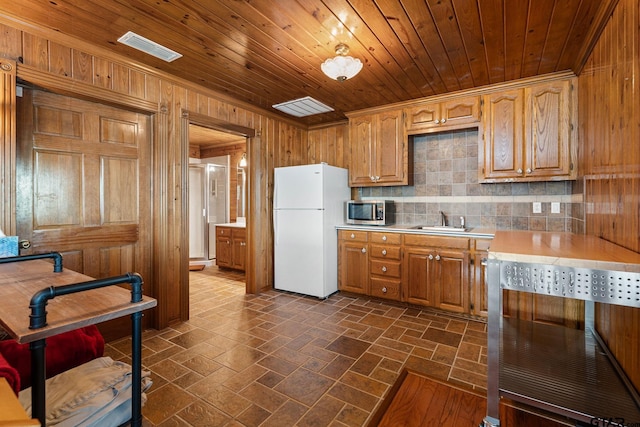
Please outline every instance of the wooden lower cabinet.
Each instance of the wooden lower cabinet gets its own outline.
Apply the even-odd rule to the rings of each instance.
[[[369,264],[370,286],[370,295],[377,297],[399,301],[402,299],[401,278],[401,243],[402,235],[397,233],[373,232],[369,232]]]
[[[363,231],[339,230],[338,235],[338,289],[344,291],[362,294],[369,294],[369,267],[368,244],[368,233]]]
[[[216,265],[225,268],[231,268],[244,271],[246,267],[246,229],[237,227],[216,226]]]
[[[469,255],[469,239],[413,235],[404,235],[404,269],[405,273],[404,282],[406,291],[405,300],[411,303],[434,307],[457,313],[469,313],[470,284],[469,277],[470,264]]]
[[[339,290],[398,301],[481,317],[487,317],[488,296],[484,262],[487,258],[491,239],[437,236],[420,234],[342,229],[338,231],[339,246],[338,261]],[[584,328],[584,303],[577,300],[503,290],[503,315],[538,322],[562,325],[574,328]]]

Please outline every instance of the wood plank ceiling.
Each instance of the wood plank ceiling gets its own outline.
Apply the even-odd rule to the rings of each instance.
[[[343,120],[345,112],[553,72],[571,70],[578,73],[617,0],[243,0],[53,0],[2,1],[0,13],[72,36],[181,77],[239,100],[270,110],[273,104],[309,96],[333,107],[336,111],[298,119],[303,124],[311,125]],[[319,65],[334,54],[334,47],[341,42],[348,43],[351,55],[364,62],[363,72],[341,84],[324,76]],[[118,43],[117,39],[128,31],[132,31],[180,53],[184,56],[170,64]]]

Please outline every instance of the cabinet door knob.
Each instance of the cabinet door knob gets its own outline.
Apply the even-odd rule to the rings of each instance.
[[[371,181],[374,181],[375,183],[375,177],[374,176],[370,176]]]
[[[428,258],[429,260],[433,260],[433,258],[434,258],[432,254],[429,254]]]
[[[361,251],[362,253],[366,253],[366,248],[363,247]]]
[[[382,239],[384,241],[388,240],[387,239],[387,236],[383,236]]]
[[[242,246],[246,246],[246,242],[240,242],[241,247]]]
[[[383,256],[386,256],[387,252],[386,249],[383,249],[381,253],[382,253]]]
[[[446,122],[446,118],[444,118],[441,120],[441,124],[442,122],[443,124]]]
[[[376,176],[375,179],[376,182],[380,180],[380,176]]]
[[[436,255],[435,258],[435,260],[439,261],[441,259],[440,256],[441,255]]]
[[[435,124],[439,124],[440,122],[440,120],[439,119],[435,119]]]
[[[387,288],[385,287],[383,287],[382,290],[383,293],[387,293]]]
[[[518,170],[517,168],[517,173],[519,174],[523,174],[521,173],[523,172],[521,168],[519,168]]]
[[[353,232],[350,236],[350,238],[354,239],[355,238],[355,234]]]
[[[526,173],[530,174],[531,172],[532,174],[532,169],[531,168],[527,168]]]
[[[381,268],[382,272],[386,272],[387,270],[386,266],[384,266]]]

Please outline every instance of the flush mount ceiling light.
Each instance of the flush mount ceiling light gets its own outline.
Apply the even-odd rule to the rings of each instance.
[[[118,38],[118,42],[156,57],[167,62],[171,62],[183,56],[181,54],[176,52],[157,43],[130,31]]]
[[[271,106],[278,110],[297,117],[303,117],[333,111],[334,109],[318,101],[311,97],[307,96],[307,97],[297,99],[273,105]]]
[[[341,43],[336,46],[335,50],[336,56],[328,59],[321,64],[321,69],[327,76],[340,82],[342,82],[353,77],[359,73],[363,66],[362,62],[359,59],[348,56],[349,48],[346,44]]]

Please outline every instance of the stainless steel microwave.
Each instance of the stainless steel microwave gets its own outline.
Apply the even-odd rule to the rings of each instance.
[[[346,202],[346,214],[345,216],[347,224],[362,225],[389,225],[394,223],[395,214],[393,201],[385,200],[352,200]]]

